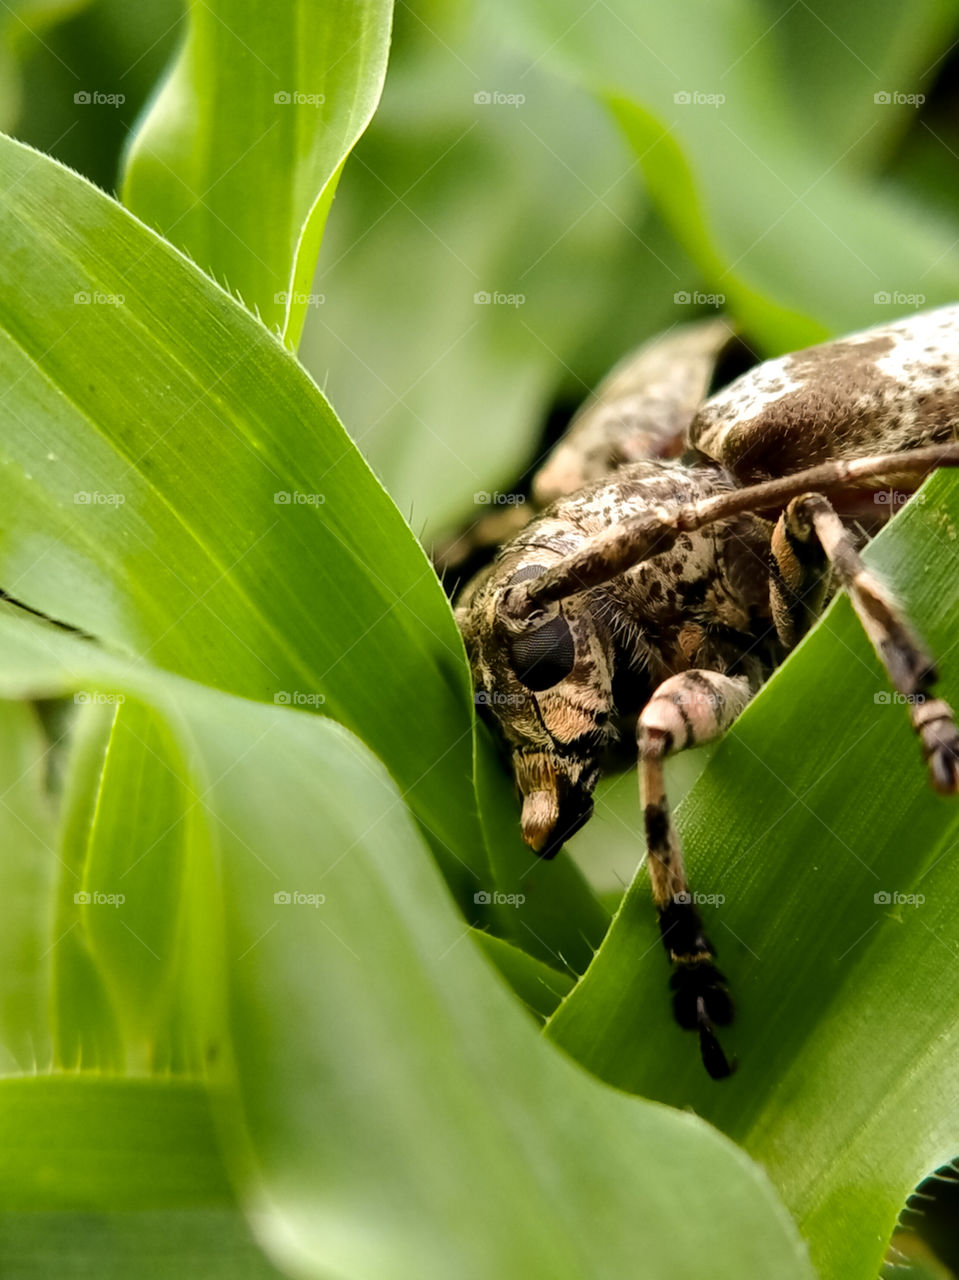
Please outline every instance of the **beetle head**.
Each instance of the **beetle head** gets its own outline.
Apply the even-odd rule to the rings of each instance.
[[[552,604],[519,622],[502,607],[508,589],[541,574],[562,555],[539,546],[513,546],[468,584],[457,603],[456,615],[469,653],[477,707],[509,751],[522,806],[521,826],[525,841],[543,857],[551,858],[590,816],[601,754],[613,734],[610,718],[612,707],[612,657],[610,640],[587,595]]]

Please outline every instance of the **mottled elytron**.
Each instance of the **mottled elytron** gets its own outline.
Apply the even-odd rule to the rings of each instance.
[[[949,306],[756,365],[711,395],[717,370],[738,340],[722,318],[676,328],[625,359],[591,397],[533,479],[533,516],[464,589],[456,605],[480,704],[511,753],[525,841],[543,857],[551,858],[592,813],[592,792],[614,740],[635,730],[650,877],[663,940],[672,966],[673,1009],[680,1026],[698,1032],[704,1065],[715,1079],[731,1072],[714,1028],[731,1020],[732,1004],[689,886],[664,791],[663,757],[720,736],[815,620],[834,589],[845,588],[893,686],[906,698],[933,787],[945,794],[959,790],[959,738],[950,706],[931,695],[935,667],[887,591],[862,565],[858,546],[933,468],[959,464],[959,306]]]

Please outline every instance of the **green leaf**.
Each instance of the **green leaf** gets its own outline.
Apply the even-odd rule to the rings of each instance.
[[[762,1174],[735,1148],[698,1120],[607,1090],[544,1041],[476,948],[382,765],[345,730],[330,721],[235,698],[179,679],[141,662],[129,664],[6,608],[0,610],[0,690],[112,689],[150,705],[175,735],[206,831],[191,842],[191,856],[214,854],[221,881],[217,894],[187,890],[222,946],[220,963],[189,944],[182,982],[214,992],[195,1029],[203,1043],[223,1035],[216,1058],[216,1120],[230,1174],[264,1247],[282,1266],[300,1275],[359,1277],[458,1276],[562,1280],[622,1276],[641,1258],[655,1273],[682,1275],[708,1268],[716,1276],[812,1277],[801,1247]],[[91,857],[129,859],[138,840],[104,824]],[[135,897],[122,906],[131,927],[142,933],[158,904]],[[103,949],[98,961],[107,977],[121,958]]]
[[[70,1066],[99,1066],[136,1073],[202,1070],[208,1047],[197,1049],[191,1034],[198,1020],[208,1017],[207,997],[184,980],[183,958],[217,946],[208,915],[198,905],[216,896],[217,884],[195,825],[199,794],[187,785],[188,773],[166,721],[153,710],[117,695],[120,705],[90,707],[92,725],[81,720],[76,768],[63,841],[73,865],[61,880],[54,985],[58,993],[58,1062]]]
[[[74,726],[71,760],[60,815],[60,877],[50,890],[54,913],[51,988],[55,1066],[120,1071],[124,1066],[124,1054],[121,1033],[102,971],[95,964],[85,929],[80,898],[88,849],[100,799],[104,757],[109,743],[115,707],[106,702],[86,705],[86,712]]]
[[[868,172],[882,162],[919,115],[917,105],[910,96],[929,98],[955,38],[959,9],[956,0],[920,0],[906,10],[893,0],[875,0],[867,7],[852,3],[816,7],[810,4],[792,5],[786,0],[761,0],[757,10],[773,24],[768,35],[793,100],[803,105],[792,117],[814,145],[830,137],[843,146],[853,148],[848,157],[851,167]]]
[[[0,10],[7,21],[6,36],[16,67],[4,67],[0,92],[0,127],[80,172],[106,190],[116,189],[120,151],[175,47],[184,16],[181,0],[139,0],[134,6],[123,0],[18,0]]]
[[[162,1210],[59,1212],[32,1211],[21,1214],[0,1213],[0,1259],[12,1280],[131,1280],[181,1280],[198,1276],[206,1280],[280,1280],[285,1274],[270,1264],[255,1244],[250,1230],[237,1209]]]
[[[692,1038],[671,1024],[666,972],[644,869],[638,876],[591,968],[548,1024],[550,1036],[598,1075],[620,1087],[697,1111],[735,1138],[767,1169],[797,1218],[822,1277],[850,1280],[875,1276],[899,1210],[920,1179],[949,1158],[956,1141],[951,1117],[959,1100],[959,984],[957,980],[959,877],[953,851],[959,831],[959,807],[931,792],[904,707],[893,705],[888,684],[846,599],[842,598],[736,722],[677,813],[693,889],[725,899],[703,913],[738,1004],[737,1021],[722,1038],[741,1063],[735,1077],[717,1084],[704,1076]],[[944,474],[931,481],[867,550],[866,557],[896,591],[940,665],[943,696],[959,704],[955,640],[959,619],[955,548],[959,534],[959,482]]]
[[[386,71],[392,0],[294,0],[266,5],[259,0],[197,0],[189,6],[189,32],[177,60],[128,152],[123,189],[124,204],[182,248],[216,279],[225,282],[293,347],[297,344],[305,315],[322,232],[343,164],[374,112]]]
[[[555,969],[507,942],[493,935],[477,931],[473,935],[480,948],[500,971],[503,976],[532,1012],[542,1020],[553,1013],[562,998],[571,990],[574,980],[572,976]]]
[[[46,788],[46,747],[34,706],[26,703],[0,705],[0,775],[5,781],[0,798],[0,847],[4,852],[0,862],[0,972],[7,977],[0,987],[0,1074],[49,1068],[52,1052],[49,1022],[50,961],[49,950],[53,916],[53,892],[58,866],[55,808]]]
[[[195,1082],[126,1080],[88,1074],[0,1080],[0,1271],[15,1280],[120,1280],[175,1280],[200,1275],[211,1280],[277,1280],[279,1274],[258,1250],[232,1196],[214,1136],[207,1093]]]
[[[338,719],[358,733],[392,770],[471,919],[478,919],[474,895],[493,886],[472,779],[473,708],[463,646],[446,598],[426,557],[322,397],[292,356],[235,301],[112,201],[48,160],[7,140],[0,147],[6,194],[0,201],[0,227],[11,250],[0,269],[0,372],[8,388],[0,483],[8,519],[0,535],[0,582],[19,599],[172,669],[245,696],[317,709]],[[552,876],[529,870],[531,860],[514,831],[496,852],[497,875],[524,879],[529,925],[517,940],[586,960],[606,921],[572,868]]]
[[[244,309],[110,199],[47,159],[6,139],[0,146],[0,229],[8,249],[0,269],[0,374],[6,387],[2,480],[5,519],[0,542],[0,582],[21,600],[171,668],[248,697],[318,708],[350,725],[388,762],[465,895],[486,866],[471,784],[471,698],[459,634],[434,573],[411,533],[346,436],[329,406],[290,354]]]
[[[217,1150],[207,1090],[197,1081],[125,1079],[90,1073],[0,1079],[0,1198],[5,1212],[164,1209],[228,1206],[233,1201],[228,1180]]]
[[[3,73],[0,83],[0,127],[8,128],[22,111],[24,95],[22,81],[23,66],[45,35],[49,38],[49,28],[66,19],[89,4],[89,0],[37,0],[14,0],[11,4],[5,5],[0,21],[0,63]]]

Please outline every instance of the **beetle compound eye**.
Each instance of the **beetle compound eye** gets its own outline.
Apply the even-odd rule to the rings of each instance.
[[[509,654],[512,667],[519,680],[531,691],[542,691],[552,687],[568,676],[575,662],[575,648],[569,625],[560,614],[536,629],[513,640],[510,645]],[[533,564],[521,568],[508,581],[509,586],[539,577],[547,571],[547,565]]]
[[[511,586],[519,583],[539,577],[546,572],[547,566],[536,564],[525,566],[510,577],[507,585]]]
[[[564,617],[558,615],[537,629],[514,640],[510,646],[510,661],[514,671],[521,683],[532,691],[541,691],[551,688],[569,675],[573,667],[575,659],[575,649],[572,635],[569,625]]]

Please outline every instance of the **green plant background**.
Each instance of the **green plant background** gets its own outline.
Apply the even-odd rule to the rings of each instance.
[[[644,870],[633,777],[604,784],[593,821],[553,866],[535,866],[518,837],[513,792],[473,712],[463,648],[427,552],[534,464],[546,432],[629,346],[698,312],[689,295],[719,296],[762,355],[956,298],[955,128],[949,69],[959,5],[696,3],[682,16],[652,3],[475,5],[225,1],[127,6],[101,2],[12,4],[0,20],[1,122],[16,139],[0,142],[2,447],[0,585],[78,635],[0,605],[0,913],[0,1272],[12,1276],[621,1277],[875,1277],[907,1193],[956,1151],[959,880],[951,857],[959,814],[928,791],[906,724],[845,601],[837,603],[720,745],[670,768],[696,889],[724,898],[710,926],[739,999],[736,1077],[720,1086],[704,1077],[689,1039],[672,1025]],[[868,550],[941,660],[944,694],[957,701],[959,488],[938,476]]]

